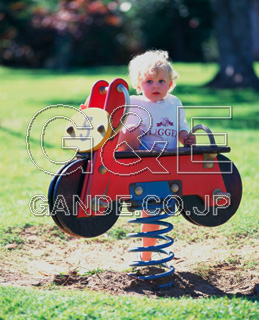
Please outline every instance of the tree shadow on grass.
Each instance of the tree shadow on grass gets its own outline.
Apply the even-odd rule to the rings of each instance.
[[[25,140],[26,133],[22,132],[19,132],[6,127],[4,127],[0,125],[0,131],[7,134],[19,139]]]
[[[231,105],[235,104],[237,105],[250,103],[254,103],[258,105],[259,92],[255,90],[251,89],[237,89],[233,90],[229,89],[215,89],[202,86],[186,85],[180,85],[175,88],[173,93],[178,96],[180,96],[184,99],[184,103],[187,104],[194,105],[194,101],[190,98],[197,96],[205,105],[209,103],[214,102],[213,106],[214,105]]]
[[[206,119],[206,125],[214,127],[216,125],[224,128],[239,129],[259,129],[259,93],[256,91],[251,89],[235,90],[220,90],[203,87],[199,87],[183,85],[176,88],[174,93],[178,96],[183,103],[184,106],[211,106],[216,108],[218,106],[232,106],[233,114],[232,118],[227,121],[223,119],[216,119],[216,124],[214,119]]]
[[[106,76],[111,77],[109,76],[114,76],[114,78],[118,77],[118,78],[127,76],[127,66],[99,66],[101,67],[96,67],[82,68],[78,69],[76,68],[72,68],[68,70],[52,69],[36,69],[12,68],[8,68],[8,73],[4,73],[5,80],[12,79],[15,77],[22,77],[26,76],[26,79],[41,79],[48,78],[52,76],[58,76],[62,77],[73,76],[85,77],[92,76],[100,76],[100,80]]]
[[[246,98],[246,94],[239,93],[238,95],[237,92],[234,96],[226,94],[227,98],[221,97],[221,92],[215,92],[216,90],[203,89],[202,93],[196,94],[197,97],[195,99],[195,93],[189,93],[196,90],[192,86],[190,91],[186,86],[185,90],[181,90],[182,93],[178,95],[178,96],[183,103],[187,110],[189,106],[194,106],[201,107],[211,106],[216,108],[218,106],[233,106],[233,114],[232,119],[215,119],[208,119],[201,121],[206,125],[212,128],[216,126],[228,129],[259,129],[259,103],[256,101],[259,101],[259,93],[257,99],[255,94],[253,98],[250,97],[250,101]],[[71,100],[62,100],[62,98],[58,101],[49,100],[45,102],[45,105],[54,105],[61,104],[68,105],[76,107],[83,103],[86,99],[87,95],[81,99]],[[203,116],[202,111],[201,109],[200,116]],[[132,90],[129,94],[133,94]],[[190,109],[190,116],[192,111]]]
[[[30,132],[28,136],[27,137],[27,132],[20,132],[13,130],[9,128],[0,126],[0,132],[2,132],[9,135],[21,140],[23,140],[25,144],[28,140],[29,148],[30,144],[38,145],[39,147],[41,146],[41,142],[40,137],[37,139],[34,138],[30,136]],[[56,148],[56,145],[49,143],[44,141],[44,147],[49,148]]]
[[[259,92],[251,89],[223,90],[219,90],[200,86],[186,85],[178,85],[172,93],[178,97],[186,108],[186,111],[190,107],[205,107],[209,106],[217,108],[219,106],[232,107],[233,113],[232,119],[224,120],[226,119],[220,119],[220,110],[218,119],[209,119],[203,120],[204,124],[212,128],[216,126],[228,129],[259,129]],[[86,88],[85,95],[82,93],[82,98],[70,99],[64,99],[60,96],[60,100],[45,100],[44,103],[45,106],[62,104],[77,107],[84,103],[92,88],[88,88]],[[130,89],[129,91],[130,95],[134,95],[136,90]],[[200,110],[198,115],[203,116],[203,110]],[[189,112],[189,116],[193,115],[191,109]],[[97,69],[93,69],[93,72],[97,72]]]

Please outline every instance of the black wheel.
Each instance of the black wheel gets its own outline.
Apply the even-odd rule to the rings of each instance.
[[[217,214],[215,214],[215,207],[208,207],[206,212],[205,209],[204,202],[199,196],[195,195],[183,196],[184,208],[181,213],[188,221],[196,225],[209,227],[213,227],[221,225],[227,222],[236,212],[239,206],[241,200],[242,194],[242,183],[241,178],[238,171],[233,162],[232,162],[226,157],[221,154],[220,153],[217,157],[219,164],[220,169],[227,192],[231,194],[231,202],[229,206],[225,208],[217,208]],[[224,173],[225,172],[231,172],[231,162],[232,164],[232,174]],[[206,213],[203,215],[197,213],[197,211]],[[222,163],[219,161],[230,161],[227,163]]]
[[[66,232],[70,234],[82,237],[90,238],[98,236],[108,231],[118,219],[121,209],[116,202],[109,203],[103,215],[92,216],[88,216],[77,218],[76,211],[78,208],[78,202],[75,202],[75,199],[79,199],[81,193],[85,175],[82,171],[82,168],[86,169],[87,164],[87,160],[83,159],[79,159],[63,169],[61,177],[59,176],[55,184],[53,192],[53,212],[61,225]]]
[[[186,209],[187,208],[185,208],[180,211],[180,212],[185,219],[189,222],[197,226],[201,226],[193,220],[191,218],[188,214],[187,216]]]
[[[75,160],[69,163],[68,163],[61,168],[60,169],[54,177],[51,182],[48,191],[48,197],[49,211],[51,215],[52,218],[56,224],[62,231],[67,233],[71,235],[72,234],[67,231],[59,221],[56,215],[52,214],[54,204],[53,201],[53,197],[55,185],[60,174],[66,167],[75,161]]]

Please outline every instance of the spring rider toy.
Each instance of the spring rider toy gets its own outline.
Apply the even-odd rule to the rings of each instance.
[[[148,251],[161,253],[165,258],[148,261],[134,261],[129,265],[133,267],[163,265],[172,260],[174,256],[173,252],[164,250],[172,245],[173,239],[165,234],[173,230],[173,225],[169,222],[164,220],[175,214],[175,206],[183,217],[196,226],[214,227],[226,223],[236,212],[240,204],[242,193],[242,182],[237,169],[232,161],[222,154],[230,152],[230,148],[226,146],[217,146],[213,134],[205,125],[196,125],[188,135],[194,134],[198,130],[206,131],[211,145],[182,147],[164,152],[159,152],[147,150],[137,150],[130,152],[116,152],[119,132],[124,125],[130,103],[127,83],[122,79],[115,79],[110,84],[102,79],[94,84],[90,96],[77,113],[71,118],[63,136],[63,143],[66,148],[76,149],[76,158],[62,167],[52,180],[48,191],[49,208],[53,219],[60,229],[72,236],[91,238],[98,236],[108,231],[116,222],[123,207],[132,212],[143,209],[150,212],[150,216],[146,218],[139,218],[128,220],[129,223],[154,224],[161,226],[160,230],[144,233],[130,233],[128,237],[163,239],[164,243],[149,247],[140,247],[130,248],[129,251],[138,252]],[[138,276],[132,274],[140,279],[151,280],[166,277],[174,273],[174,268],[170,266],[168,271],[149,276]],[[171,282],[159,286],[164,287],[173,284]]]

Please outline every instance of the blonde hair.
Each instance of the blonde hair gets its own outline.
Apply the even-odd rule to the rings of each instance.
[[[136,89],[137,93],[141,93],[141,90],[139,88],[139,81],[148,74],[156,73],[159,68],[163,69],[167,71],[169,76],[170,80],[174,80],[178,78],[178,74],[173,68],[169,59],[168,52],[160,50],[150,50],[133,58],[129,64],[129,74],[133,88]],[[175,80],[172,85],[169,89],[169,92],[173,90],[175,86]]]

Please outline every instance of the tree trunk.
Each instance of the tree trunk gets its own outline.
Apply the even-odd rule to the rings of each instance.
[[[211,87],[222,88],[229,88],[248,87],[259,88],[259,80],[254,72],[253,65],[252,46],[250,16],[250,0],[214,0],[215,12],[215,25],[219,54],[219,71],[215,78],[210,83],[206,84]]]

